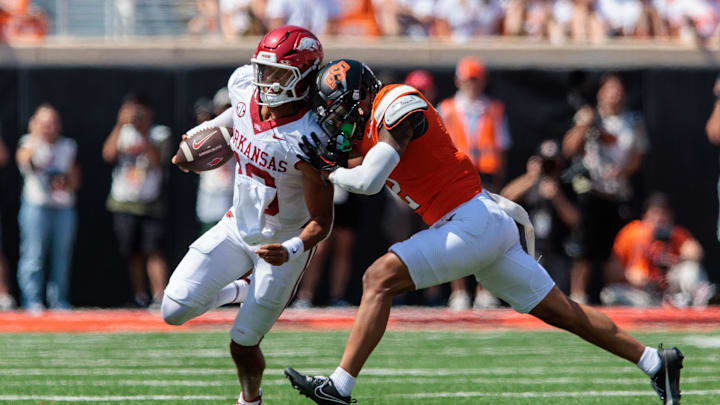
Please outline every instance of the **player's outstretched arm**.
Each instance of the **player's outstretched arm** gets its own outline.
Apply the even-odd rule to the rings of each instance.
[[[426,129],[425,117],[420,111],[407,116],[390,129],[382,128],[379,134],[378,143],[367,152],[361,164],[351,169],[339,168],[330,174],[329,178],[333,183],[346,190],[354,193],[371,195],[381,191],[388,177],[397,165],[408,144],[413,139],[423,135]]]
[[[305,251],[309,250],[328,236],[331,230],[333,218],[333,186],[322,179],[318,171],[306,163],[300,162],[299,167],[303,174],[304,198],[311,218],[298,237],[292,238],[280,244],[268,244],[262,246],[255,251],[262,259],[274,266],[280,265],[299,256]]]

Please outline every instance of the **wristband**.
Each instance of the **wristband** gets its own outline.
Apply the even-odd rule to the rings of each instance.
[[[302,240],[298,237],[294,237],[282,243],[282,245],[288,252],[288,260],[292,260],[297,257],[301,255],[304,251],[304,244]]]

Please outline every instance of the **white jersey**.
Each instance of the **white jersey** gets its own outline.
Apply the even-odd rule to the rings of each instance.
[[[230,143],[237,162],[232,212],[241,237],[250,245],[265,243],[276,235],[297,232],[309,221],[310,217],[304,198],[302,172],[296,167],[299,160],[296,155],[302,153],[298,145],[303,134],[309,138],[312,131],[321,137],[326,137],[314,119],[308,105],[294,116],[265,121],[260,120],[260,107],[257,103],[257,88],[251,84],[253,70],[249,64],[236,69],[227,83],[233,110],[233,135]]]

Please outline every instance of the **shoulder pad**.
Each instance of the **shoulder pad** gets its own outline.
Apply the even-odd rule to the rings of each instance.
[[[245,86],[250,85],[253,78],[253,69],[251,65],[244,65],[239,67],[233,72],[228,81],[228,89]]]
[[[396,98],[387,109],[384,115],[384,126],[389,129],[393,128],[397,124],[410,113],[420,110],[427,110],[428,106],[427,102],[419,96],[414,94],[409,94]]]

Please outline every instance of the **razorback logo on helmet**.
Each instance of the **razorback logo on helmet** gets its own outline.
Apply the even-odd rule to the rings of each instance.
[[[303,37],[300,41],[296,49],[300,51],[305,50],[318,50],[320,45],[319,44],[318,40],[315,39],[310,37]]]
[[[346,77],[346,72],[351,68],[345,61],[341,61],[329,67],[328,73],[325,78],[325,82],[332,91],[337,87],[337,82],[344,82]]]

